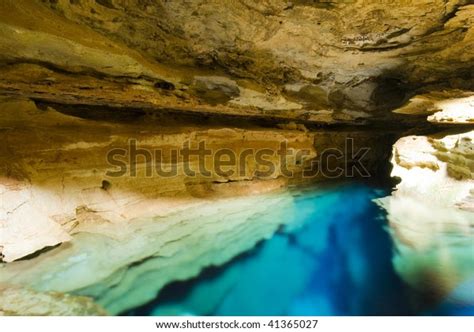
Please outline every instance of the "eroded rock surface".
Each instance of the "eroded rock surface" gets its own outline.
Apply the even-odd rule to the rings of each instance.
[[[11,261],[25,256],[43,248],[70,240],[70,233],[81,231],[106,232],[111,225],[122,223],[138,218],[156,217],[197,202],[206,198],[244,195],[253,192],[263,192],[280,187],[289,179],[278,179],[282,174],[282,168],[276,167],[273,172],[260,175],[259,170],[265,171],[256,161],[256,155],[260,150],[277,151],[284,142],[286,149],[295,151],[293,155],[284,160],[288,170],[294,172],[296,177],[316,155],[314,144],[314,134],[297,131],[209,127],[205,125],[183,126],[167,126],[155,121],[139,121],[135,124],[99,122],[65,115],[52,109],[40,110],[30,101],[5,101],[1,106],[2,137],[7,144],[2,146],[1,161],[1,192],[0,243],[5,261]],[[201,165],[197,156],[190,157],[188,162],[177,155],[187,148],[196,150],[202,142],[207,154],[215,155],[218,150],[231,149],[235,159],[230,167],[215,167],[215,158],[202,159],[205,164]],[[274,154],[268,157],[275,165],[281,164],[280,156]],[[111,157],[110,152],[118,149],[125,154]],[[122,159],[123,166],[119,167],[112,161]],[[299,157],[297,152],[302,150],[306,152]],[[242,158],[241,154],[245,149],[248,153]],[[132,156],[132,149],[138,152]],[[32,216],[36,222],[31,223]]]
[[[87,315],[92,316],[97,316],[106,315],[106,312],[90,298],[55,292],[36,292],[28,289],[10,285],[0,287],[0,316],[5,315],[11,316],[15,315],[26,316],[83,316]]]
[[[412,98],[403,106],[393,111],[396,113],[417,116],[428,116],[428,121],[437,124],[444,124],[455,125],[470,124],[474,124],[474,97],[473,92],[457,90],[444,90],[416,96]]]
[[[187,2],[119,0],[103,1],[36,0],[25,2],[6,0],[0,6],[0,65],[0,93],[31,98],[55,103],[140,107],[158,112],[163,109],[214,114],[277,118],[319,123],[358,122],[374,118],[391,118],[389,109],[401,105],[418,90],[472,89],[472,73],[474,32],[472,22],[474,6],[470,0],[391,1],[389,6],[384,2],[365,0],[332,2],[267,0],[256,4],[252,1],[195,1]]]
[[[145,303],[155,297],[157,291],[172,280],[184,280],[197,275],[206,266],[223,264],[239,253],[249,250],[258,242],[273,235],[280,225],[292,221],[291,217],[294,213],[292,197],[286,193],[251,196],[250,197],[226,199],[202,204],[163,216],[137,218],[121,224],[111,224],[106,232],[99,233],[91,231],[77,232],[72,241],[32,259],[10,263],[0,268],[1,272],[0,283],[26,285],[38,291],[52,291],[69,292],[94,297],[108,312],[115,314]]]

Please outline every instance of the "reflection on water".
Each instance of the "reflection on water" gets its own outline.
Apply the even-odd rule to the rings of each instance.
[[[290,220],[282,220],[283,225],[274,236],[224,265],[206,269],[197,278],[184,282],[176,282],[165,287],[154,301],[128,313],[137,315],[401,315],[424,314],[472,314],[474,299],[472,284],[468,280],[453,291],[463,295],[465,303],[451,303],[449,295],[443,300],[418,291],[405,284],[394,270],[393,261],[396,254],[383,212],[372,200],[388,193],[367,184],[352,183],[294,191],[295,210]]]

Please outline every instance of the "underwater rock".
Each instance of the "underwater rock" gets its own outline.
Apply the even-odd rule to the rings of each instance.
[[[68,292],[92,297],[114,315],[148,301],[168,282],[193,277],[207,266],[221,264],[273,234],[294,210],[292,195],[279,189],[306,182],[304,171],[325,168],[342,170],[341,176],[367,178],[368,174],[353,174],[359,148],[371,150],[361,163],[373,175],[384,174],[391,144],[404,132],[434,132],[435,127],[453,125],[455,132],[439,136],[402,138],[394,147],[394,175],[403,179],[394,194],[381,202],[388,211],[399,252],[394,265],[414,287],[423,287],[424,277],[439,280],[441,293],[447,293],[471,275],[468,239],[472,239],[472,215],[474,208],[472,133],[457,134],[473,121],[474,5],[470,0],[371,1],[365,0],[324,2],[299,0],[227,1],[224,7],[219,1],[140,1],[1,0],[0,9],[0,159],[0,284],[20,286],[36,292]],[[275,152],[285,143],[293,155],[284,159],[274,154],[265,161],[277,167],[265,176],[265,165],[245,156],[233,167],[217,170],[211,161],[191,158],[188,163],[172,155],[198,147],[203,143],[212,151],[229,151],[240,156],[247,150]],[[338,149],[341,158],[316,160],[330,149]],[[457,243],[445,250],[444,242]],[[292,175],[284,175],[283,164]]]
[[[347,158],[332,158],[330,168],[343,170],[357,161],[353,159],[359,149],[370,148],[371,152],[360,161],[371,174],[376,174],[391,142],[391,133],[352,131],[301,131],[299,126],[280,129],[264,128],[253,125],[217,127],[211,123],[197,123],[161,118],[155,119],[139,113],[133,121],[119,109],[98,111],[103,113],[114,112],[112,117],[104,119],[94,109],[91,116],[85,109],[79,110],[80,115],[67,109],[61,112],[50,106],[42,109],[31,101],[7,99],[0,103],[0,125],[4,128],[1,138],[9,143],[0,147],[0,197],[0,249],[4,261],[9,262],[24,257],[44,248],[71,241],[71,234],[88,232],[120,237],[123,232],[114,226],[136,219],[160,216],[191,206],[195,206],[212,199],[268,192],[295,183],[324,178],[323,173],[311,172],[308,180],[303,175],[304,171],[322,166],[312,161],[327,149],[336,149],[343,154],[347,153]],[[236,160],[232,165],[217,168],[215,158],[204,158],[203,163],[196,157],[190,157],[186,166],[183,158],[177,156],[187,148],[196,149],[202,145],[212,154],[218,151],[231,151]],[[267,172],[264,164],[255,158],[262,151],[273,152],[265,157],[267,165],[270,161],[274,169]],[[283,148],[289,153],[286,157],[278,153]],[[109,158],[111,151],[119,151],[119,155]],[[348,147],[347,138],[353,139]]]
[[[249,250],[258,242],[271,236],[283,224],[291,221],[294,210],[292,197],[287,193],[274,193],[247,197],[217,200],[165,216],[135,218],[125,223],[110,225],[120,236],[88,232],[83,232],[73,235],[72,241],[33,258],[9,263],[1,267],[0,284],[4,283],[28,287],[38,291],[55,291],[72,293],[92,297],[110,313],[115,314],[140,305],[154,298],[156,294],[163,286],[172,281],[187,279],[196,275],[206,266],[220,265],[242,252]]]
[[[108,314],[99,305],[95,304],[91,298],[70,295],[57,292],[37,292],[32,290],[11,285],[0,285],[0,316],[5,315],[12,316],[16,315],[23,316],[102,316]]]
[[[370,200],[384,194],[384,190],[378,190],[363,183],[336,183],[332,182],[304,188],[298,187],[291,190],[294,200],[293,222],[283,225],[276,234],[253,249],[225,264],[204,270],[198,277],[185,281],[172,283],[166,286],[153,301],[128,313],[132,315],[250,315],[357,315],[412,314],[419,311],[407,296],[411,293],[395,273],[391,262],[392,248],[390,236],[384,229],[383,211]]]

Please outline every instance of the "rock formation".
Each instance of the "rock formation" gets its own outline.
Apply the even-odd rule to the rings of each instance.
[[[474,203],[474,130],[464,134],[441,133],[431,136],[410,136],[402,138],[394,145],[392,161],[394,168],[391,175],[402,179],[391,196],[380,200],[381,205],[387,210],[390,227],[397,249],[397,254],[394,259],[394,266],[403,278],[416,289],[432,294],[436,298],[444,297],[454,291],[457,286],[464,283],[471,291],[474,284],[474,274],[472,268],[474,261],[473,249]],[[460,301],[460,293],[454,300]]]
[[[372,175],[386,172],[393,142],[393,176],[402,179],[392,196],[380,201],[388,212],[393,235],[401,251],[394,264],[415,288],[423,276],[411,267],[418,264],[417,256],[429,253],[438,264],[443,250],[435,246],[450,231],[472,239],[474,189],[473,178],[474,66],[474,3],[470,0],[377,1],[373,0],[328,1],[293,0],[235,1],[66,0],[0,1],[0,183],[0,284],[8,285],[8,295],[16,298],[34,293],[42,301],[56,300],[72,304],[67,314],[100,314],[94,306],[81,312],[74,308],[76,301],[90,301],[59,292],[90,296],[113,315],[150,300],[161,287],[172,280],[190,278],[207,266],[224,262],[273,234],[292,210],[292,200],[285,187],[324,178],[321,174],[305,175],[324,168],[343,170],[342,177],[358,163]],[[289,154],[282,157],[276,154],[256,160],[252,154],[217,170],[213,161],[193,157],[186,162],[172,154],[198,148],[202,142],[211,153],[243,155],[244,151],[278,151],[283,143]],[[0,313],[52,314],[56,309],[38,311],[0,304]],[[342,151],[342,158],[320,159],[330,149]],[[451,263],[468,264],[470,258],[452,253]],[[156,176],[156,166],[177,172],[168,176]],[[352,152],[363,148],[370,150],[360,161]],[[435,278],[443,278],[442,270],[429,271]],[[132,158],[122,151],[136,151]],[[463,281],[471,271],[455,280]],[[448,292],[456,285],[445,285]],[[351,151],[346,148],[350,137]]]
[[[267,0],[256,4],[252,1],[200,1],[184,2],[123,0],[89,1],[50,0],[21,2],[6,0],[0,6],[1,38],[1,62],[8,65],[1,68],[0,90],[5,94],[60,104],[139,108],[157,111],[168,109],[199,113],[279,118],[321,123],[356,122],[369,118],[392,117],[386,110],[402,104],[417,91],[450,89],[472,90],[472,72],[474,31],[472,25],[474,7],[470,0],[426,0],[414,2],[400,1],[383,2],[366,0],[350,1],[295,1]]]
[[[99,306],[93,302],[90,298],[70,295],[57,292],[38,292],[10,285],[6,285],[0,288],[0,316],[4,315],[11,316],[17,315],[24,316],[43,316],[47,315],[58,316],[82,316],[87,315],[92,316],[99,316],[106,315],[106,312]]]

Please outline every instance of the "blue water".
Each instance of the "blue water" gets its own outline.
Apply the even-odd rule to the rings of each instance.
[[[404,315],[427,314],[470,314],[465,307],[459,310],[433,301],[405,284],[393,269],[392,258],[395,252],[391,237],[388,231],[384,213],[372,200],[389,194],[386,189],[363,183],[351,183],[294,190],[294,200],[297,207],[293,220],[284,224],[272,238],[258,244],[254,249],[239,256],[222,266],[208,268],[196,278],[183,282],[175,282],[165,287],[154,301],[130,312],[135,315],[353,315]]]

